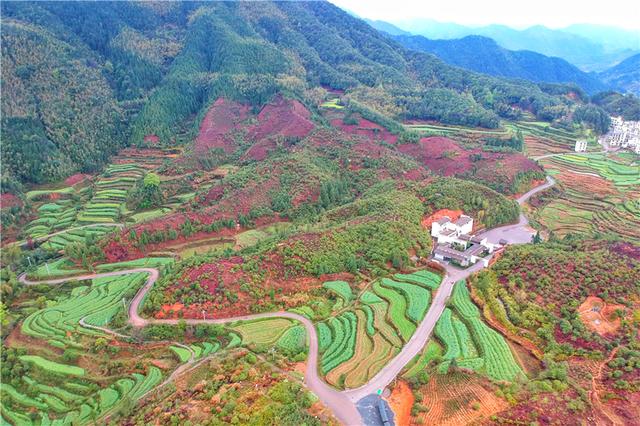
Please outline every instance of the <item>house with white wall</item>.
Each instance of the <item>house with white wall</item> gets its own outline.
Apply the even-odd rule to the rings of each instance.
[[[431,231],[431,235],[436,241],[433,257],[438,260],[447,261],[453,261],[464,267],[474,264],[481,260],[486,267],[489,261],[483,257],[488,253],[493,253],[495,246],[487,241],[487,239],[481,236],[472,235],[473,225],[473,218],[466,215],[461,215],[456,221],[452,221],[450,217],[446,216],[432,223]]]

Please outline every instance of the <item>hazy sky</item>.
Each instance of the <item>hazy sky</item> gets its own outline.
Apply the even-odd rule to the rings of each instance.
[[[351,11],[362,17],[396,23],[417,18],[425,18],[445,22],[452,22],[467,25],[503,24],[519,28],[540,24],[552,28],[558,28],[578,23],[609,25],[632,29],[640,29],[640,1],[634,0],[470,0],[328,0],[338,6]]]

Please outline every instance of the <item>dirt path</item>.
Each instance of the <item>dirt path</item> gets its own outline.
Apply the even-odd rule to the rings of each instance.
[[[350,426],[362,425],[363,421],[356,407],[356,403],[362,399],[383,389],[390,384],[408,363],[420,352],[427,342],[436,323],[444,310],[455,283],[482,269],[482,263],[479,262],[469,268],[461,270],[447,264],[443,265],[446,273],[428,311],[409,341],[395,357],[375,376],[366,384],[358,388],[340,392],[326,384],[320,376],[317,369],[319,354],[316,328],[310,320],[300,315],[289,312],[277,312],[240,316],[231,318],[202,320],[194,319],[184,320],[188,324],[223,324],[243,320],[266,318],[288,318],[296,320],[303,324],[309,336],[309,353],[306,366],[305,377],[306,384],[343,424]],[[71,279],[90,279],[144,272],[149,274],[147,281],[132,300],[129,309],[129,322],[133,327],[140,328],[152,324],[177,324],[181,320],[161,319],[144,319],[138,313],[146,295],[160,276],[156,268],[137,268],[133,269],[34,282],[27,279],[25,273],[19,277],[19,281],[26,285],[51,284],[60,284]],[[528,227],[528,219],[520,213],[518,223],[491,229],[482,234],[492,242],[502,238],[511,244],[531,243],[531,231]],[[554,185],[555,181],[548,176],[546,183],[532,189],[517,199],[518,203],[522,205],[533,195]],[[191,366],[193,360],[193,352],[190,361],[177,369],[164,383],[171,380]]]
[[[589,395],[590,402],[594,408],[608,420],[610,424],[616,426],[625,424],[625,421],[621,419],[614,413],[609,410],[601,401],[598,391],[598,383],[602,378],[603,370],[608,363],[615,358],[619,347],[615,347],[612,351],[608,358],[601,363],[598,368],[597,373],[593,375],[591,383],[591,388]]]

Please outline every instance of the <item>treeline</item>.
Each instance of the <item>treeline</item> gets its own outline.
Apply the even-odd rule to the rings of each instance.
[[[593,96],[590,101],[599,106],[612,115],[622,116],[624,120],[633,121],[640,121],[640,99],[632,94],[623,95],[615,92],[610,91],[608,92],[603,92]]]
[[[427,256],[432,245],[429,236],[422,228],[420,223],[423,213],[423,206],[416,196],[408,192],[390,190],[386,191],[375,191],[353,202],[328,211],[320,218],[319,222],[331,224],[321,232],[298,239],[294,237],[291,242],[279,250],[284,258],[284,263],[295,274],[306,274],[319,275],[347,271],[353,273],[366,270],[374,275],[381,275],[387,273],[390,266],[397,269],[401,269],[410,265],[409,252],[412,250],[420,256]]]
[[[432,211],[443,209],[461,210],[474,216],[488,228],[492,228],[496,226],[517,221],[520,211],[518,204],[513,200],[509,199],[495,191],[475,183],[455,178],[443,177],[436,180],[423,189],[420,194],[424,199],[426,206]]]
[[[524,138],[522,133],[520,129],[518,129],[515,135],[511,135],[510,137],[506,138],[502,138],[490,137],[482,139],[483,143],[483,149],[487,151],[500,152],[523,152],[524,146]]]

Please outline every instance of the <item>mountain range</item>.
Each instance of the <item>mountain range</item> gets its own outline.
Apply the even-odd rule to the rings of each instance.
[[[611,87],[617,90],[635,94],[636,96],[640,96],[640,53],[626,59],[612,68],[598,74],[599,78],[605,83]]]
[[[431,40],[422,36],[402,35],[396,35],[391,37],[407,48],[432,53],[448,63],[475,71],[496,76],[527,79],[526,80],[556,83],[572,83],[577,85],[588,93],[594,93],[605,90],[608,86],[593,75],[582,71],[562,58],[546,56],[535,52],[524,50],[512,51],[499,46],[494,40],[481,36],[467,36],[461,39],[441,40]]]
[[[471,126],[498,127],[500,118],[517,118],[523,109],[548,120],[568,118],[575,101],[570,87],[549,87],[522,80],[501,79],[453,67],[430,54],[409,50],[328,2],[184,2],[180,3],[114,2],[80,3],[54,2],[3,2],[2,156],[6,160],[2,172],[4,185],[22,182],[43,183],[78,171],[95,172],[111,154],[126,144],[144,144],[148,139],[163,145],[175,145],[197,129],[198,119],[217,98],[222,97],[260,106],[279,93],[300,99],[312,108],[314,94],[321,86],[348,92],[348,99],[370,115],[382,113],[389,118],[431,120]]]
[[[426,19],[415,19],[401,22],[395,22],[394,25],[413,34],[422,35],[431,39],[452,39],[464,37],[470,35],[478,35],[491,38],[504,48],[511,50],[527,50],[537,52],[548,56],[561,57],[585,71],[601,71],[612,66],[626,58],[640,52],[640,31],[634,30],[626,30],[612,27],[592,25],[575,25],[561,29],[552,29],[539,25],[520,30],[503,25],[491,25],[480,27],[470,27],[452,23],[444,23]]]

